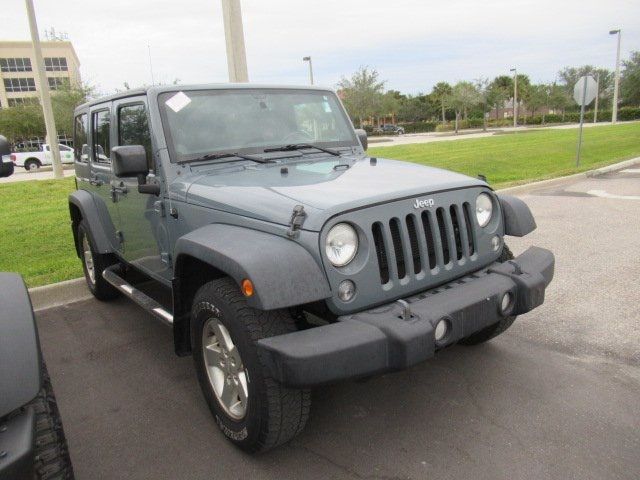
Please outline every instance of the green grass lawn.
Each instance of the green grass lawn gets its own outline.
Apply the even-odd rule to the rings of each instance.
[[[368,155],[404,160],[448,169],[474,176],[480,173],[485,175],[493,186],[502,187],[509,185],[566,175],[595,168],[640,155],[640,123],[584,128],[581,166],[576,168],[575,163],[578,129],[542,129],[496,135],[491,137],[383,147],[372,146],[368,151]]]
[[[640,123],[585,129],[581,168],[575,168],[575,153],[577,130],[534,130],[483,138],[389,147],[371,147],[369,155],[400,159],[449,169],[471,175],[485,174],[492,185],[501,186],[565,175],[598,167],[640,155]],[[67,200],[67,196],[75,188],[73,178],[56,181],[35,181],[0,184],[0,236],[2,243],[0,250],[0,271],[15,271],[21,273],[29,286],[37,286],[82,276],[82,270],[73,248]]]
[[[0,236],[1,240],[0,257],[0,271],[11,271],[21,273],[30,287],[47,284],[81,276],[82,270],[81,265],[74,251],[67,198],[69,193],[75,189],[74,178],[69,178],[61,180],[31,181],[0,184]]]

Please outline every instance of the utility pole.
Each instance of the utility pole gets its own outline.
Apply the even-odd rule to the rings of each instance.
[[[312,61],[310,56],[305,56],[304,58],[303,56],[303,61],[305,61],[309,63],[309,68],[310,84],[313,85],[314,85],[313,71],[312,65]]]
[[[612,111],[612,124],[615,124],[617,121],[618,99],[619,86],[620,72],[620,57],[621,35],[621,29],[611,30],[608,34],[613,35],[618,34],[617,43],[616,66],[615,73],[613,102]]]
[[[248,73],[246,57],[240,0],[222,0],[222,7],[225,32],[227,60],[230,82],[248,82]]]
[[[598,71],[596,74],[596,92],[594,110],[594,116],[593,123],[597,123],[598,104],[599,100],[599,84],[600,74]]]
[[[513,115],[514,121],[512,126],[517,127],[518,106],[517,93],[517,68],[513,68],[509,70],[513,72],[514,72],[514,88],[513,109]]]
[[[58,139],[52,107],[48,81],[46,75],[35,15],[33,0],[25,0],[31,35],[35,62],[35,68],[39,84],[40,98],[42,106],[47,136],[52,162],[54,178],[59,179],[64,177],[61,163]]]

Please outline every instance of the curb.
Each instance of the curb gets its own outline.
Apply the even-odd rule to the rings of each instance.
[[[633,165],[640,163],[640,156],[634,158],[596,169],[561,177],[530,183],[499,189],[496,191],[508,193],[524,193],[541,188],[556,186],[571,182],[578,179],[585,179],[597,177],[613,172],[624,169]]]
[[[84,278],[78,278],[53,284],[31,288],[29,292],[34,311],[36,312],[93,298],[87,287]],[[554,186],[565,183],[569,183],[576,179],[585,179],[599,176],[629,167],[640,162],[640,157],[631,159],[597,169],[567,176],[550,179],[497,190],[501,192],[516,193],[523,193],[540,188]]]
[[[92,296],[87,287],[84,278],[78,278],[61,282],[29,289],[29,293],[34,312],[42,311],[47,309],[64,305],[92,298]]]

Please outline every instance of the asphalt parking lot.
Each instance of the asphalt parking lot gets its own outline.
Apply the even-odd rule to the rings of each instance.
[[[190,358],[177,358],[172,352],[171,331],[125,299],[105,305],[92,299],[38,313],[41,342],[56,391],[78,479],[241,479],[454,479],[638,479],[640,475],[640,264],[637,253],[640,236],[640,165],[625,171],[519,193],[533,209],[539,228],[526,238],[508,240],[516,255],[532,244],[552,249],[556,255],[556,275],[543,306],[518,320],[506,334],[480,347],[455,346],[439,353],[434,359],[409,370],[360,382],[348,382],[315,391],[310,421],[302,435],[289,444],[265,455],[247,456],[227,443],[217,429],[200,394]]]

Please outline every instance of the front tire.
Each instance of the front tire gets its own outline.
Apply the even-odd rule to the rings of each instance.
[[[77,232],[78,249],[87,285],[92,294],[99,300],[106,301],[116,298],[119,294],[117,290],[103,278],[102,273],[106,268],[116,263],[117,259],[111,254],[101,254],[96,251],[93,240],[90,235],[87,225],[83,221],[78,225]]]
[[[199,289],[194,298],[191,316],[191,336],[195,366],[202,392],[221,431],[230,441],[243,450],[251,453],[268,450],[288,441],[301,432],[306,423],[310,408],[310,391],[284,387],[272,378],[256,344],[262,338],[288,333],[296,330],[295,321],[287,310],[260,311],[250,307],[234,281],[227,277],[207,283]]]
[[[518,316],[508,316],[498,322],[483,329],[459,341],[460,344],[470,346],[480,344],[488,341],[496,337],[504,332],[513,324],[517,317]],[[501,255],[498,259],[498,262],[502,263],[509,260],[511,260],[515,257],[506,244],[505,244]]]
[[[43,381],[42,388],[36,398],[30,402],[29,406],[33,408],[35,414],[36,428],[35,435],[36,439],[35,446],[35,461],[34,468],[36,480],[46,479],[55,480],[73,480],[74,475],[66,439],[56,400],[46,366],[43,361],[42,365]]]

